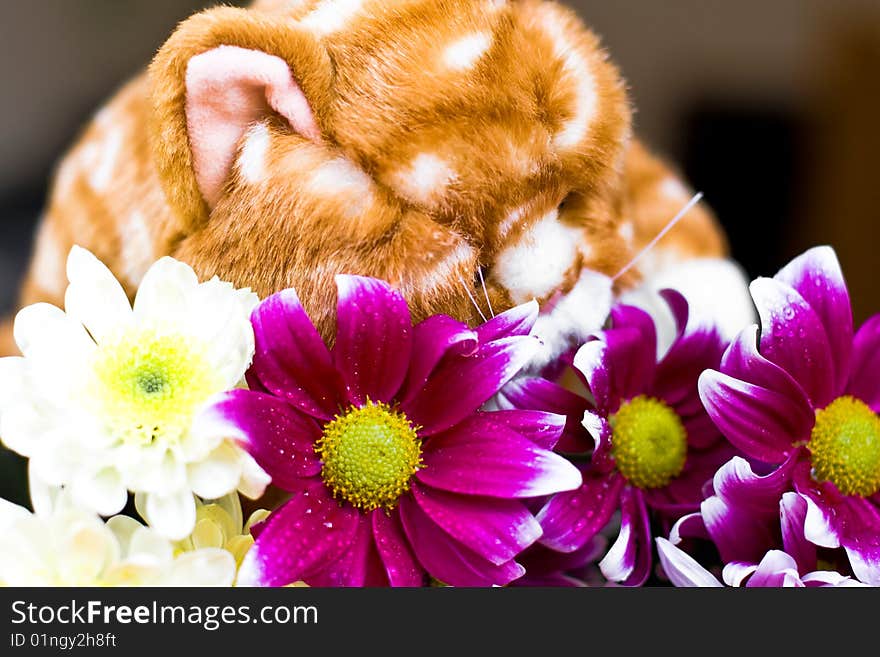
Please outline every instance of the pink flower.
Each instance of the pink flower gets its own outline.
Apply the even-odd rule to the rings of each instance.
[[[229,392],[214,406],[212,419],[229,427],[277,485],[294,495],[254,531],[256,542],[244,560],[239,577],[240,583],[275,586],[301,580],[315,586],[420,586],[432,579],[454,586],[504,585],[524,574],[515,557],[540,537],[541,528],[522,500],[576,488],[582,482],[578,470],[552,451],[565,419],[545,412],[481,412],[479,408],[527,362],[539,344],[528,333],[538,313],[535,303],[519,307],[474,330],[445,316],[433,316],[413,327],[403,296],[379,280],[352,276],[338,276],[337,338],[331,350],[324,344],[292,289],[265,300],[253,313],[257,352],[248,379],[251,389]]]
[[[664,524],[664,534],[679,516],[697,510],[704,497],[703,487],[720,465],[736,453],[705,414],[698,395],[696,382],[704,368],[717,366],[725,345],[714,326],[690,321],[687,301],[670,289],[662,293],[674,314],[679,331],[669,350],[658,362],[656,328],[651,316],[636,307],[621,305],[612,310],[612,326],[581,347],[574,358],[575,367],[592,396],[595,404],[546,380],[514,380],[502,393],[502,405],[549,410],[568,415],[565,435],[558,446],[560,450],[583,451],[590,446],[589,436],[596,442],[589,461],[583,468],[583,485],[576,490],[555,495],[537,515],[545,532],[540,543],[560,552],[580,551],[606,526],[616,510],[622,512],[619,536],[600,564],[603,575],[612,581],[634,586],[643,584],[652,570],[652,519]]]
[[[845,549],[854,575],[867,584],[880,585],[880,417],[880,315],[872,317],[854,334],[849,295],[834,251],[829,247],[817,247],[796,258],[773,278],[759,278],[751,284],[751,293],[761,317],[760,339],[757,325],[743,331],[727,350],[718,371],[707,371],[700,377],[700,395],[715,425],[755,464],[761,464],[757,475],[744,460],[727,465],[716,478],[716,494],[701,515],[706,528],[726,560],[754,561],[767,550],[779,546],[780,535],[795,547],[785,549],[804,567],[815,560],[816,547]],[[776,510],[782,498],[792,490],[796,494],[788,506],[797,507],[799,516],[780,532]]]

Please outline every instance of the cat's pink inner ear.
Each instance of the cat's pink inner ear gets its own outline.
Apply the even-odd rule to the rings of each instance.
[[[274,112],[285,118],[296,132],[309,139],[319,142],[320,132],[310,105],[287,63],[279,57],[259,51],[232,46],[220,46],[191,58],[186,70],[186,120],[195,176],[203,196],[212,209],[218,202],[224,185],[230,174],[239,142],[249,127]]]

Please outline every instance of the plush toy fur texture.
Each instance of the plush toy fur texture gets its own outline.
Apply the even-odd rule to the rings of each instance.
[[[148,71],[128,84],[100,111],[58,169],[20,301],[63,303],[66,254],[74,243],[94,251],[133,294],[151,261],[170,254],[192,265],[201,278],[216,275],[264,296],[293,285],[324,336],[332,340],[336,273],[356,273],[385,279],[405,293],[416,320],[440,312],[474,323],[483,315],[535,298],[542,304],[575,291],[587,269],[613,275],[688,201],[689,193],[675,175],[631,138],[631,109],[622,78],[595,37],[570,10],[552,2],[529,0],[259,0],[249,9],[221,7],[204,11],[183,22],[156,55]],[[665,238],[659,251],[677,259],[723,254],[723,238],[707,209],[698,206]],[[0,354],[14,349],[7,324]],[[618,282],[630,286],[639,276],[634,272]]]

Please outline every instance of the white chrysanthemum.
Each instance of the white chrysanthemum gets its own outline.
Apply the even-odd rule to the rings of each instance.
[[[114,516],[104,523],[95,515],[63,502],[47,513],[33,512],[0,499],[0,585],[11,586],[231,586],[237,568],[230,552],[214,548],[207,548],[176,554],[172,544],[153,530],[126,516]]]
[[[24,357],[0,359],[0,438],[10,448],[31,459],[31,472],[46,484],[69,487],[76,503],[106,516],[118,513],[126,503],[128,490],[145,494],[145,520],[163,535],[176,541],[193,530],[197,512],[192,494],[215,499],[237,489],[250,497],[260,496],[269,478],[232,440],[195,420],[211,396],[238,386],[253,355],[254,339],[249,314],[259,299],[248,290],[238,290],[216,278],[201,284],[189,266],[167,257],[154,264],[143,279],[133,306],[110,271],[89,252],[74,246],[67,261],[68,286],[64,311],[48,304],[36,304],[23,309],[15,319],[15,338]]]
[[[219,499],[205,502],[196,499],[197,518],[192,534],[175,545],[179,551],[191,551],[206,548],[217,548],[227,550],[235,559],[236,567],[240,567],[243,558],[254,542],[250,530],[253,525],[266,519],[270,512],[262,509],[254,511],[245,523],[238,493],[232,493]],[[142,501],[136,497],[136,504],[140,507]]]

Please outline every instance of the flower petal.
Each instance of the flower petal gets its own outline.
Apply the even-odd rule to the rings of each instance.
[[[399,394],[399,401],[406,403],[419,393],[434,370],[446,354],[471,355],[478,349],[479,341],[476,332],[460,322],[444,315],[434,315],[417,324],[412,331],[413,336],[412,353],[409,371]]]
[[[566,416],[565,427],[557,447],[561,452],[585,452],[591,447],[581,424],[585,412],[593,406],[584,398],[555,383],[542,378],[520,377],[508,383],[500,392],[498,398],[499,405],[503,408],[534,409]]]
[[[781,550],[769,550],[762,559],[754,572],[748,580],[746,586],[750,588],[763,587],[803,587],[795,561],[791,556]]]
[[[635,329],[641,336],[636,348],[640,354],[639,360],[644,360],[650,363],[656,362],[657,344],[657,334],[653,318],[647,312],[637,307],[618,303],[611,311],[611,321],[612,331],[627,328]]]
[[[658,364],[652,393],[679,411],[678,406],[689,401],[696,396],[696,380],[704,369],[717,369],[726,345],[717,328],[711,324],[698,324],[688,328],[688,305],[682,296],[671,290],[661,292],[676,314],[679,325],[679,333],[666,354]]]
[[[271,477],[257,463],[250,454],[243,450],[239,450],[239,454],[241,473],[241,477],[237,485],[238,491],[249,499],[255,500],[263,495],[267,487],[271,482]]]
[[[412,422],[422,427],[419,435],[428,436],[452,427],[474,412],[500,389],[527,363],[538,347],[537,339],[527,336],[500,339],[482,346],[474,355],[453,357],[444,359],[417,396],[401,407]]]
[[[785,492],[780,502],[780,519],[784,551],[795,560],[798,572],[805,573],[815,570],[817,566],[817,555],[816,546],[805,538],[805,527],[807,511],[807,502],[801,496],[794,492]]]
[[[380,512],[375,512],[371,514],[373,531],[377,549],[383,562],[391,586],[398,587],[420,587],[424,584],[425,574],[412,551],[397,513],[387,514]]]
[[[828,404],[836,394],[835,385],[836,369],[827,334],[819,317],[808,302],[795,289],[775,279],[759,278],[752,282],[750,290],[761,318],[761,334],[760,351],[767,359],[785,369],[801,386],[807,394],[814,407],[821,408]]]
[[[706,370],[699,378],[698,389],[706,410],[720,431],[738,448],[751,457],[770,463],[781,463],[794,449],[794,443],[808,438],[814,422],[814,416],[804,414],[804,408],[782,393],[749,383],[712,370]]]
[[[189,296],[189,307],[181,325],[194,334],[208,349],[206,355],[218,376],[222,377],[224,389],[230,389],[238,386],[252,362],[255,349],[254,330],[250,318],[260,299],[248,289],[235,289],[231,283],[221,281],[215,277],[196,287]]]
[[[354,542],[359,523],[363,521],[358,512],[350,507],[342,507],[325,492],[323,484],[318,484],[301,492],[271,514],[261,527],[255,542],[246,555],[239,571],[238,584],[245,586],[283,586],[303,579],[311,574],[325,569],[342,556]]]
[[[112,467],[107,467],[95,472],[81,471],[74,479],[71,487],[71,491],[78,505],[94,511],[103,516],[108,516],[122,511],[128,499],[126,487],[118,470]]]
[[[594,441],[594,447],[590,461],[592,466],[599,470],[606,472],[615,467],[612,450],[613,429],[608,419],[589,410],[585,412],[582,424]]]
[[[754,563],[749,563],[738,561],[733,561],[725,564],[722,573],[722,578],[725,584],[732,587],[741,587],[750,576],[754,573],[758,566]]]
[[[188,317],[191,306],[192,296],[199,284],[198,277],[189,265],[170,257],[163,257],[150,266],[139,285],[133,308],[135,317],[140,322],[160,319],[180,322]]]
[[[691,557],[666,539],[659,537],[655,540],[662,568],[673,585],[677,587],[723,587],[721,582]]]
[[[304,581],[311,586],[322,587],[345,587],[388,586],[388,580],[379,553],[377,552],[372,530],[372,523],[368,517],[362,517],[358,523],[354,539],[345,553],[318,574],[307,576]],[[384,513],[381,509],[372,513]]]
[[[670,542],[677,545],[684,539],[691,538],[707,540],[711,540],[703,519],[701,513],[697,512],[683,516],[677,520],[670,530],[669,538]]]
[[[0,534],[5,532],[17,521],[23,518],[29,517],[31,514],[26,508],[8,501],[0,497]]]
[[[267,391],[286,400],[295,407],[321,420],[329,421],[340,408],[342,385],[329,351],[303,308],[294,289],[287,289],[264,300],[254,311],[251,318],[255,336],[255,352],[253,364],[248,373],[248,381],[256,380]]]
[[[496,565],[478,555],[443,532],[424,512],[412,498],[406,496],[400,499],[400,515],[402,523],[411,545],[420,562],[432,577],[447,585],[463,587],[471,586],[503,586],[523,575],[525,571],[520,565],[512,561]]]
[[[107,267],[88,251],[75,245],[71,250],[67,262],[67,273],[69,284],[65,294],[65,311],[70,317],[84,325],[95,340],[99,343],[109,335],[132,319],[132,308],[122,287]]]
[[[852,370],[846,392],[867,403],[875,413],[880,411],[880,384],[876,375],[880,370],[880,313],[870,318],[864,323],[856,334],[854,340],[852,358]]]
[[[490,413],[480,413],[469,418],[453,429],[433,437],[425,443],[423,458],[425,467],[416,473],[416,479],[430,486],[451,492],[506,499],[536,497],[576,488],[581,484],[581,474],[575,467],[562,457],[539,447],[524,437],[492,421]]]
[[[561,552],[572,552],[583,547],[600,531],[607,525],[612,515],[620,507],[620,494],[625,481],[618,473],[600,474],[587,472],[583,477],[584,483],[575,490],[556,494],[538,513],[537,519],[543,529],[543,535],[540,539],[541,544]]]
[[[425,514],[449,535],[495,565],[500,565],[514,558],[541,536],[541,527],[532,515],[521,502],[517,501],[469,497],[437,490],[415,483],[412,489],[413,497]]]
[[[86,517],[72,521],[63,528],[64,532],[59,543],[55,545],[58,574],[62,581],[89,583],[99,581],[101,573],[119,558],[119,548],[111,531],[93,517]]]
[[[814,413],[806,394],[798,382],[786,371],[760,354],[758,350],[758,325],[752,325],[739,333],[726,350],[719,370],[727,375],[782,394],[798,406],[798,417],[806,424],[809,418],[809,429],[803,428],[805,432],[811,430],[814,418]]]
[[[162,584],[166,586],[197,587],[211,586],[216,587],[228,587],[232,585],[236,574],[236,566],[235,561],[231,553],[224,549],[214,548],[205,548],[185,553],[175,558],[169,569],[162,575]]]
[[[338,294],[337,331],[333,354],[337,369],[345,382],[350,402],[358,406],[365,404],[368,399],[388,403],[399,390],[408,369],[412,346],[412,325],[408,306],[401,294],[382,281],[360,276],[340,275],[335,277]]]
[[[584,376],[599,410],[606,414],[616,412],[621,401],[627,400],[647,391],[654,379],[656,367],[655,358],[653,343],[645,345],[645,334],[638,328],[630,326],[601,332],[598,340],[589,341],[579,349],[574,358],[574,365]]]
[[[211,405],[197,417],[195,430],[212,433],[236,440],[271,478],[275,485],[290,491],[300,490],[302,484],[301,479],[315,476],[321,471],[321,462],[314,450],[314,443],[320,438],[321,430],[314,419],[292,407],[280,399],[262,393],[238,389],[219,395]]]
[[[806,587],[823,587],[827,586],[834,587],[864,587],[868,585],[833,571],[815,571],[802,576],[802,581]]]
[[[550,412],[544,412],[536,410],[498,410],[487,414],[481,413],[489,422],[493,422],[514,432],[530,440],[543,449],[553,450],[559,440],[566,422],[566,417]]]
[[[532,329],[539,314],[539,306],[537,301],[533,300],[517,306],[496,316],[475,329],[481,344],[503,338],[528,335]]]
[[[602,574],[611,581],[618,582],[626,586],[641,586],[650,574],[652,559],[652,547],[649,516],[640,490],[627,487],[622,490],[620,498],[621,510],[621,525],[617,539],[599,565]]]
[[[17,313],[14,323],[15,340],[24,357],[24,361],[19,368],[19,382],[39,387],[39,398],[47,399],[64,407],[74,392],[82,388],[83,374],[89,371],[89,363],[97,347],[82,325],[56,307],[45,303],[38,303],[26,307]],[[33,397],[26,389],[17,391],[17,395],[8,400],[2,400],[5,406],[11,401],[17,402],[16,396]]]
[[[831,482],[817,484],[812,479],[806,464],[795,473],[796,490],[807,503],[805,534],[807,539],[823,547],[834,547],[841,546],[845,549],[854,575],[861,581],[872,586],[880,586],[880,510],[872,500],[860,497],[842,495]]]
[[[701,515],[707,530],[725,562],[739,561],[757,564],[768,550],[779,547],[779,503],[783,493],[791,487],[791,471],[797,461],[795,456],[766,476],[755,475],[747,461],[739,457],[735,457],[716,472],[714,483],[715,495],[704,500],[701,506]]]
[[[201,497],[207,499],[217,499],[235,490],[242,475],[242,467],[238,449],[228,442],[223,442],[204,459],[187,465],[187,477],[192,490]]]
[[[196,516],[195,502],[192,493],[188,490],[183,490],[178,492],[164,495],[156,493],[150,493],[146,494],[145,519],[162,536],[171,540],[181,540],[190,534],[195,524]]]
[[[834,394],[839,394],[846,384],[850,370],[850,361],[853,344],[853,319],[850,298],[839,262],[833,249],[829,246],[820,246],[808,250],[780,270],[774,278],[792,287],[809,304],[820,320],[828,339],[833,368],[827,372],[832,373]]]

